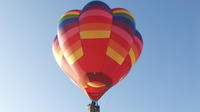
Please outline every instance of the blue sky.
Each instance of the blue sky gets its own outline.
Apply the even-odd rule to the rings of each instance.
[[[101,106],[101,112],[189,112],[200,112],[200,59],[199,45],[200,39],[200,17],[199,13],[200,9],[200,2],[197,0],[104,0],[111,8],[121,7],[125,8],[132,12],[136,21],[136,26],[143,36],[144,44],[144,48],[141,57],[124,81],[123,81],[108,91],[99,102]],[[54,59],[51,49],[52,42],[56,33],[56,28],[59,17],[68,10],[75,9],[80,9],[91,0],[13,0],[1,0],[0,15],[0,92],[0,112],[87,112],[86,106],[90,101],[83,92],[70,81],[59,68]]]

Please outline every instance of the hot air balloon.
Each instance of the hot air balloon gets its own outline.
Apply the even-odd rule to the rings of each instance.
[[[57,63],[67,76],[79,87],[86,93],[93,102],[92,105],[96,105],[96,103],[102,96],[106,91],[119,82],[127,75],[130,70],[134,65],[138,59],[141,53],[143,45],[143,41],[140,33],[136,30],[135,23],[134,19],[131,13],[127,10],[123,8],[116,8],[112,9],[102,1],[92,1],[87,4],[82,10],[71,10],[65,13],[60,19],[58,25],[57,31],[57,35],[53,42],[53,53]]]

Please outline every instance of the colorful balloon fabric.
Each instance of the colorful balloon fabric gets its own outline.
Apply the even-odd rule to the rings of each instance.
[[[141,53],[143,45],[143,41],[140,33],[136,30],[135,25],[134,18],[128,10],[122,8],[118,8],[110,9],[110,7],[104,3],[100,1],[92,1],[85,6],[82,10],[72,10],[65,13],[60,19],[58,26],[58,32],[56,37],[53,43],[53,53],[58,64],[61,68],[71,80],[85,92],[91,99],[96,101],[110,88],[116,84],[123,79],[134,65],[138,59]]]

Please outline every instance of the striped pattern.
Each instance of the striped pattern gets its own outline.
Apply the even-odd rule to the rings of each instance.
[[[108,47],[106,54],[108,56],[118,63],[119,64],[121,65],[123,63],[124,59],[125,58],[120,55],[120,54],[110,47]]]
[[[68,35],[72,33],[67,31],[74,31],[71,29],[74,29],[75,30],[74,28],[76,27],[77,29],[79,26],[79,24],[78,19],[80,14],[80,10],[72,10],[67,12],[62,16],[61,17],[59,21],[58,28],[58,33],[59,41],[63,41],[59,38],[63,36],[64,37],[66,37],[62,35],[65,35],[63,34]],[[78,33],[79,33],[79,29],[76,30],[77,32]],[[69,35],[68,37],[70,37]],[[66,34],[67,33],[69,34]]]
[[[67,42],[64,46],[65,49],[63,50],[65,51],[67,55],[65,56],[70,56],[71,55],[79,49],[82,48],[81,41],[79,40],[75,41],[77,42],[73,42],[73,44],[68,44]]]
[[[133,39],[133,43],[132,48],[135,55],[135,60],[137,61],[141,53],[143,46],[143,41],[141,35],[137,30],[135,33],[135,38]]]
[[[83,51],[81,43],[81,41],[79,40],[75,42],[71,45],[65,45],[66,49],[65,48],[63,53],[65,58],[69,64],[70,65],[74,64],[75,62],[83,56]],[[69,47],[66,47],[67,46]]]
[[[113,20],[112,31],[111,35],[111,39],[108,45],[107,53],[107,57],[108,56],[114,60],[116,62],[121,65],[124,61],[125,57],[128,55],[130,56],[132,65],[135,63],[135,58],[133,57],[136,57],[134,52],[131,48],[133,45],[133,40],[135,36],[135,23],[133,18],[130,12],[125,9],[120,8],[116,8],[112,10]],[[128,45],[119,44],[121,43],[125,43]],[[113,47],[110,47],[111,46]]]
[[[74,54],[68,55],[68,52],[64,52],[65,59],[66,59],[70,66],[71,65],[75,63],[75,62],[83,56],[83,50],[84,49],[80,48],[74,52],[72,53]]]
[[[80,32],[79,28],[79,24],[78,19],[80,14],[80,10],[73,10],[66,12],[60,19],[58,27],[58,33],[60,46],[62,50],[64,56],[69,65],[70,65],[74,64],[77,60],[84,56],[84,52],[83,51],[79,32]]]
[[[57,36],[56,36],[53,42],[52,50],[57,63],[61,68],[61,63],[63,55],[63,53],[60,47]]]
[[[63,71],[69,76],[71,80],[74,84],[80,86],[78,85],[83,85],[81,81],[79,81],[78,77],[79,77],[77,73],[76,73],[71,69],[73,68],[68,66],[70,66],[66,60],[64,56],[63,51],[60,47],[59,40],[58,42],[58,38],[57,35],[55,39],[54,39],[52,48],[54,56],[56,60],[56,61]]]
[[[135,30],[135,24],[134,19],[130,12],[128,10],[121,8],[114,8],[116,9],[112,9],[113,19],[113,20],[118,21],[125,23],[130,27]]]
[[[62,69],[79,87],[83,89],[90,98],[94,100],[98,100],[107,90],[116,84],[123,79],[134,65],[138,59],[142,51],[143,43],[142,37],[138,31],[136,30],[134,17],[132,15],[128,10],[122,8],[118,8],[110,9],[110,7],[104,3],[100,1],[92,1],[87,4],[82,10],[72,10],[65,13],[61,17],[58,24],[57,32],[57,36],[53,43],[53,50],[54,56],[58,64]]]
[[[121,65],[123,62],[127,54],[126,48],[125,50],[120,44],[115,41],[111,39],[109,40],[111,41],[109,41],[107,50],[106,55],[108,56],[116,62]]]
[[[105,4],[99,1],[94,1],[96,2],[92,2],[88,4],[87,4],[81,12],[81,14],[79,18],[80,26],[80,38],[83,39],[91,39],[106,38],[110,38],[110,35],[112,23],[112,15],[109,7]]]
[[[59,21],[59,29],[63,28],[65,25],[70,24],[73,22],[77,21],[80,14],[80,10],[72,10],[67,12],[62,16],[61,17]]]

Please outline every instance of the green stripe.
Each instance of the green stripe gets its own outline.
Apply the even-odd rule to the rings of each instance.
[[[78,18],[79,16],[80,15],[70,14],[72,15],[67,15],[61,18],[60,17],[59,23],[63,22],[65,20],[73,18]]]

